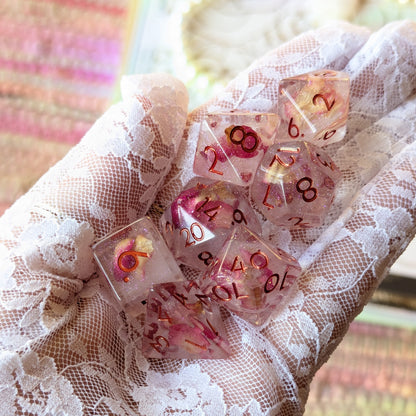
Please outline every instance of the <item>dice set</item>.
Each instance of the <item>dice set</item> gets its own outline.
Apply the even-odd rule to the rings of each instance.
[[[149,219],[143,218],[103,239],[93,247],[95,257],[115,295],[127,313],[136,317],[146,315],[141,349],[146,358],[226,358],[231,353],[219,307],[223,307],[254,325],[263,325],[279,304],[283,302],[293,283],[301,273],[301,267],[295,258],[277,247],[273,247],[261,237],[262,230],[254,207],[268,220],[279,226],[292,229],[320,226],[333,201],[337,185],[341,178],[341,172],[322,147],[342,139],[345,133],[349,101],[349,80],[347,74],[330,70],[322,70],[282,80],[279,85],[278,114],[237,112],[209,114],[202,123],[193,166],[196,176],[161,215],[160,223],[161,235]],[[187,282],[177,264],[188,266],[200,271],[200,278]]]

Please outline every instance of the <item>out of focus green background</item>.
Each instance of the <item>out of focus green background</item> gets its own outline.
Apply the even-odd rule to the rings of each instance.
[[[209,98],[256,58],[305,31],[325,24],[334,19],[345,20],[377,29],[389,21],[404,19],[416,20],[416,1],[405,0],[212,0],[1,0],[0,5],[0,214],[33,185],[40,176],[78,142],[94,121],[119,95],[118,82],[122,73],[170,72],[180,78],[189,88],[191,109]],[[416,246],[414,242],[394,266],[390,275],[376,292],[372,301],[352,325],[342,344],[317,374],[313,382],[306,412],[307,416],[324,415],[416,415]]]

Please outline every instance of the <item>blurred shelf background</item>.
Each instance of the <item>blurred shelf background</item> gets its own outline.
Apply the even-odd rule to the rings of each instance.
[[[119,98],[118,81],[122,73],[168,72],[180,78],[189,88],[191,110],[219,91],[232,77],[258,57],[303,32],[335,20],[346,20],[376,29],[390,21],[406,18],[416,21],[416,6],[414,0],[348,0],[332,2],[325,0],[76,0],[1,0],[0,8],[0,214],[31,186],[40,176],[78,142],[94,121],[111,103]],[[373,299],[352,325],[346,337],[330,359],[317,374],[312,385],[305,415],[372,415],[415,416],[416,410],[416,241],[409,248],[394,266],[390,275],[374,295]]]

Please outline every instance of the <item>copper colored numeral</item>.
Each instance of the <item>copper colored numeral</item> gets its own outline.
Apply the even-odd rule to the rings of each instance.
[[[232,291],[226,287],[221,285],[217,285],[212,287],[212,292],[215,297],[219,300],[226,302],[230,301],[232,299],[233,293],[237,300],[247,298],[249,297],[249,295],[241,294],[239,292],[237,286],[235,282],[233,282],[232,285]],[[220,296],[219,291],[221,290],[226,296],[227,297]]]
[[[166,311],[162,312],[162,308],[161,305],[158,305],[158,320],[161,321],[169,322],[170,325],[172,323],[172,319],[171,318],[167,313]],[[163,312],[163,316],[162,314]]]
[[[154,335],[155,335],[159,328],[157,323],[156,322],[152,322],[151,324],[150,322],[150,329],[149,327],[147,331],[144,331],[144,336],[152,340],[153,340]]]
[[[293,122],[293,116],[290,120],[288,127],[288,133],[291,138],[295,138],[299,137],[300,133],[299,127],[295,124]],[[293,134],[293,130],[294,128],[295,132]]]
[[[247,221],[243,213],[240,209],[235,209],[233,213],[233,220],[238,223],[240,223],[245,222],[243,223],[247,224]],[[238,218],[237,216],[238,213]]]
[[[216,150],[214,147],[210,146],[206,146],[204,150],[205,155],[206,154],[210,151],[212,151],[214,154],[214,159],[209,169],[208,170],[209,172],[220,175],[223,175],[223,172],[215,169],[215,167],[218,161],[217,156]]]
[[[221,207],[221,205],[219,205],[214,207],[213,207],[203,210],[203,213],[207,215],[209,218],[208,222],[214,220],[218,212]],[[201,211],[204,206],[209,202],[211,201],[211,198],[207,197],[205,197],[205,201],[195,210],[197,211]],[[212,214],[213,210],[215,212]]]
[[[333,100],[331,104],[329,104],[328,99],[327,101],[326,97],[321,94],[317,94],[313,97],[312,101],[314,105],[318,105],[320,104],[316,102],[320,99],[324,102],[328,112],[329,111],[330,111],[334,105],[335,103],[335,99]]]
[[[185,301],[189,299],[184,295],[180,293],[174,292],[173,295],[174,298],[180,302],[183,306],[187,307],[186,303]]]
[[[321,159],[321,155],[318,153],[316,153],[317,158],[320,163],[324,166],[329,168],[334,171],[335,170],[335,166],[333,162],[332,161],[329,163],[326,161]]]
[[[267,200],[269,196],[271,185],[272,184],[268,184],[267,188],[263,201],[262,200],[263,205],[264,205],[270,209],[273,209],[274,207],[274,205],[270,204]]]
[[[247,132],[245,131],[243,126],[234,126],[230,133],[230,140],[233,144],[240,145],[244,152],[250,153],[254,152],[257,148],[259,143],[259,139],[256,133],[254,132]],[[247,147],[245,146],[246,140],[250,137],[254,139],[254,145],[251,146],[253,147]],[[234,135],[238,132],[242,133],[241,134],[241,138],[239,140],[234,139]]]
[[[162,354],[169,346],[170,345],[168,341],[165,337],[161,336],[157,336],[155,339],[156,342],[150,344],[156,351]],[[163,341],[163,346],[161,342],[161,341]]]
[[[267,294],[271,292],[276,288],[279,283],[280,277],[278,273],[273,273],[275,274],[270,275],[267,280],[264,286],[264,292]],[[284,283],[287,275],[287,271],[283,277],[279,290],[283,290],[284,288]],[[275,283],[272,282],[275,280]]]
[[[214,334],[217,336],[219,335],[219,332],[216,330],[208,319],[207,317],[206,320],[206,321],[208,325]]]
[[[334,136],[337,130],[330,130],[325,133],[323,137],[322,137],[317,140],[329,140],[330,138]]]
[[[230,270],[233,271],[242,271],[244,274],[246,270],[246,268],[243,262],[239,256],[237,255],[234,260],[233,264]],[[239,264],[239,266],[237,269],[237,265]]]
[[[207,301],[208,297],[208,295],[202,294],[195,294],[195,295],[199,300],[201,302],[207,306],[209,306],[209,301]]]
[[[197,347],[203,350],[207,350],[207,347],[204,345],[200,345],[190,340],[186,339],[184,341],[189,344]]]
[[[168,220],[165,225],[165,232],[168,233],[173,233],[173,227],[172,225]]]
[[[139,265],[139,257],[149,258],[151,256],[147,253],[130,250],[122,253],[118,258],[117,263],[119,268],[123,271],[127,273],[134,271]],[[133,257],[135,261],[132,267],[125,267],[122,263],[124,258],[128,256]]]
[[[293,220],[297,220],[293,225],[293,226],[297,226],[301,227],[304,226],[308,226],[309,224],[310,223],[303,222],[303,218],[301,217],[291,217],[287,220],[289,221]]]
[[[210,252],[206,251],[204,251],[200,253],[199,252],[198,257],[199,259],[204,262],[204,264],[208,266],[212,261],[213,260],[213,256]]]
[[[268,266],[269,262],[268,256],[266,254],[259,250],[251,255],[250,260],[251,265],[255,268],[259,270],[264,268]],[[255,261],[256,258],[260,258],[261,259],[260,263],[257,261]]]
[[[318,191],[316,188],[312,187],[313,182],[311,178],[307,177],[303,177],[297,182],[296,186],[296,190],[303,195],[302,196],[302,197],[305,202],[310,202],[314,201],[317,197]],[[307,188],[302,188],[301,185],[305,182],[309,183],[308,184]],[[309,191],[313,193],[311,197],[307,197],[306,195]]]
[[[230,291],[227,288],[220,285],[217,285],[212,287],[212,292],[218,299],[226,302],[231,300],[232,296]],[[220,290],[226,294],[226,297],[223,297],[218,294],[218,290],[219,292]]]
[[[293,155],[289,155],[290,161],[289,163],[283,161],[276,153],[273,158],[269,166],[270,167],[273,165],[276,160],[281,166],[285,167],[289,167],[293,165],[296,161],[295,157]],[[290,153],[298,153],[300,152],[300,148],[294,148],[296,149],[290,148],[279,148],[275,151],[279,152]]]
[[[204,238],[204,232],[200,225],[196,222],[192,223],[189,230],[187,228],[183,228],[179,231],[181,235],[184,231],[186,235],[185,247],[188,247],[195,244],[196,241],[202,241]],[[199,229],[200,236],[195,235],[195,227]],[[191,241],[191,236],[194,240],[195,241]]]

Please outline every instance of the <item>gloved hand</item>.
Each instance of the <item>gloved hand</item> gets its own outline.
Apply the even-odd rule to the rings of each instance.
[[[0,279],[1,319],[0,388],[4,414],[133,415],[191,414],[196,415],[297,415],[303,412],[312,377],[334,350],[387,271],[415,234],[416,166],[416,97],[416,24],[408,22],[392,23],[372,35],[365,29],[342,23],[305,33],[263,57],[232,81],[221,94],[187,116],[187,92],[180,82],[167,75],[128,76],[122,83],[123,101],[105,112],[77,146],[4,214],[0,221]],[[192,164],[201,121],[208,111],[246,110],[267,112],[276,110],[277,90],[279,79],[323,68],[347,71],[351,79],[351,101],[347,135],[342,141],[325,149],[344,174],[326,223],[317,229],[285,231],[267,222],[263,224],[263,236],[298,259],[304,269],[286,304],[275,312],[269,324],[256,329],[230,313],[225,322],[232,348],[229,360],[146,360],[137,345],[143,329],[142,323],[129,320],[99,280],[91,249],[92,243],[114,229],[127,224],[149,212],[155,220],[193,175]]]

